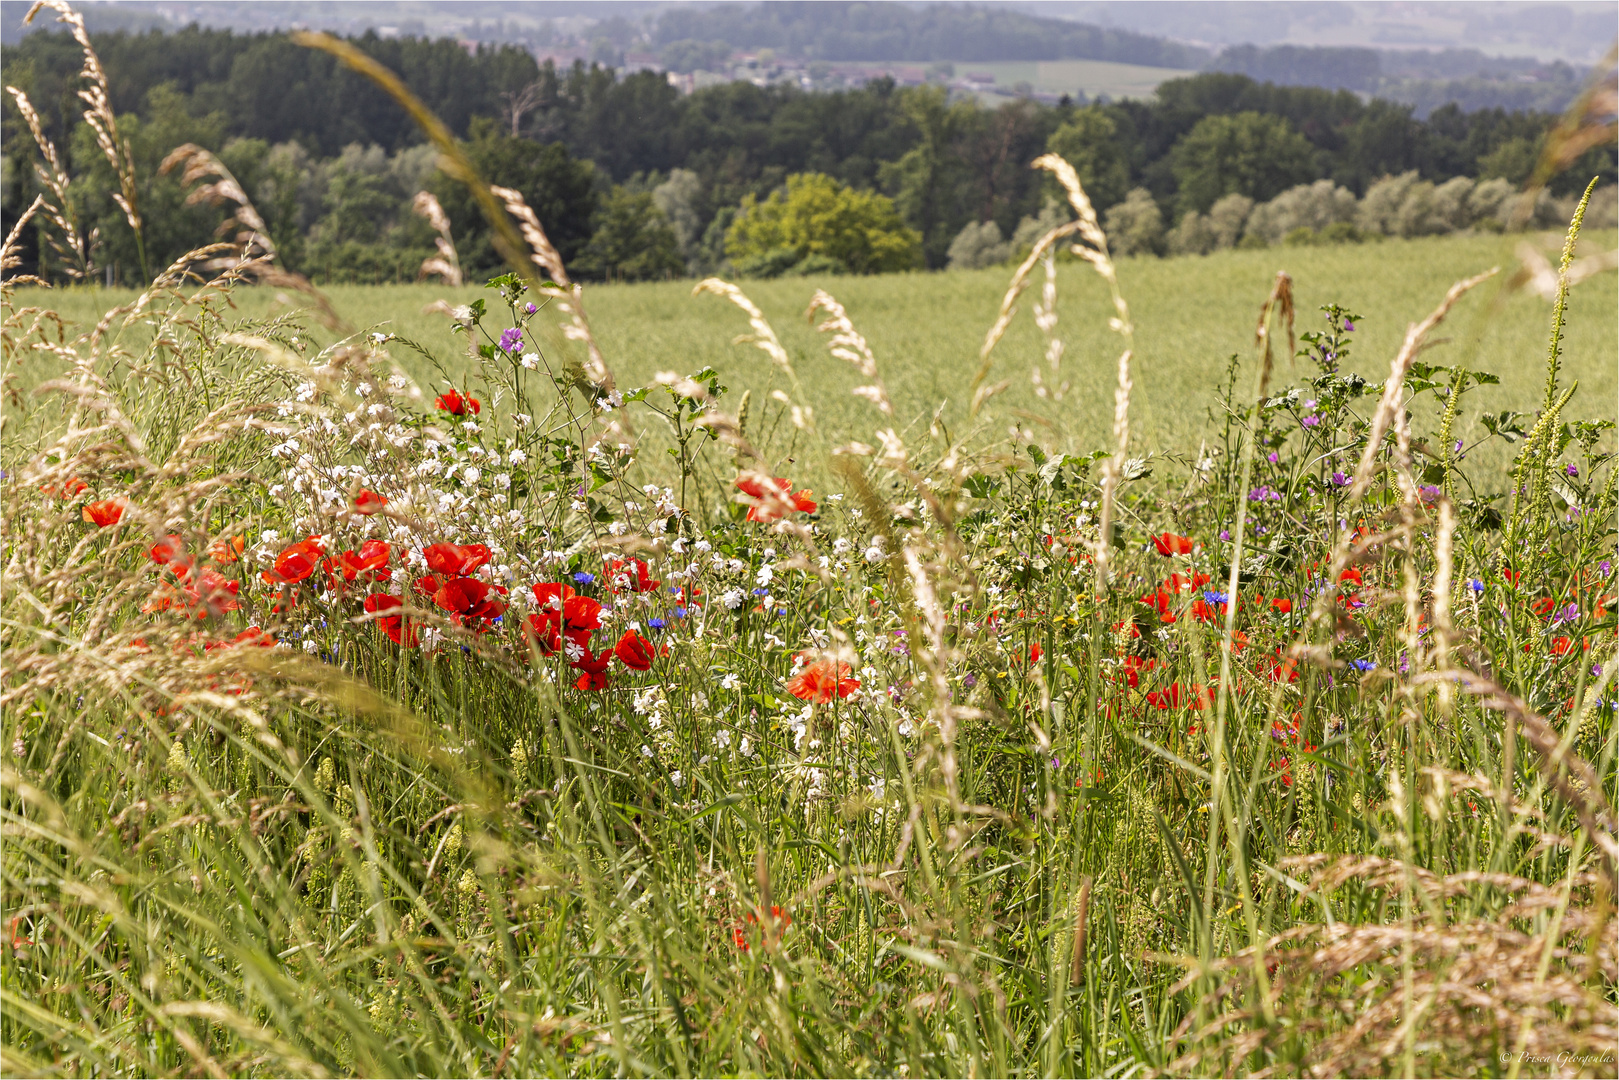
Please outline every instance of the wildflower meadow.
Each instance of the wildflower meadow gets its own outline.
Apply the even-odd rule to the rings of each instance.
[[[1549,280],[1542,393],[1475,426],[1470,394],[1496,379],[1442,339],[1446,318],[1519,280],[1488,265],[1436,295],[1375,382],[1345,369],[1370,311],[1298,303],[1286,273],[1230,318],[1253,330],[1253,350],[1215,373],[1222,408],[1210,438],[1149,460],[1131,442],[1133,316],[1096,213],[1066,160],[1038,158],[1068,197],[1068,213],[1014,270],[968,389],[975,414],[1019,376],[997,346],[1015,319],[1040,327],[1036,401],[1057,416],[1079,395],[1112,399],[1112,437],[1089,453],[1058,450],[1033,418],[1015,438],[896,411],[883,361],[831,290],[804,297],[828,354],[858,373],[865,424],[828,431],[778,334],[742,288],[715,278],[695,286],[715,333],[756,348],[783,388],[757,397],[676,359],[644,386],[621,385],[592,328],[588,302],[522,197],[461,170],[511,268],[421,342],[386,328],[344,326],[310,283],[284,271],[225,167],[196,153],[188,183],[229,210],[234,239],[194,252],[87,329],[62,322],[43,290],[3,285],[4,449],[0,1054],[9,1075],[777,1075],[781,1076],[1612,1075],[1616,1032],[1615,424],[1572,416],[1560,335],[1581,282],[1613,264],[1577,251],[1583,201]],[[1065,379],[1053,267],[1059,251],[1100,275],[1116,379],[1084,389]],[[331,38],[304,36],[390,89],[458,169],[457,144],[388,72]],[[232,296],[278,288],[301,304],[244,318]],[[463,356],[430,385],[405,370]]]

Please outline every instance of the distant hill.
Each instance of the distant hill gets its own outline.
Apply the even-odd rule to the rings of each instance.
[[[966,61],[1089,59],[1183,69],[1200,67],[1213,56],[1208,50],[1157,36],[1038,16],[1002,6],[982,7],[937,4],[923,8],[895,3],[800,2],[790,1],[750,5],[726,4],[703,8],[672,8],[658,18],[654,37],[659,45],[682,40],[723,41],[742,49],[770,48],[798,57],[827,60]]]

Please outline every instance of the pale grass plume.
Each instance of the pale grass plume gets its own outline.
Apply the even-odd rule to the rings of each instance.
[[[460,287],[464,282],[457,252],[452,238],[450,221],[435,196],[425,190],[417,192],[412,203],[413,211],[427,220],[430,225],[438,234],[435,238],[435,244],[438,254],[423,261],[418,274],[419,279],[435,274],[441,276],[445,284],[451,287]]]
[[[17,218],[0,248],[0,276],[21,264],[21,257],[17,253],[17,243],[25,226],[45,204],[44,195],[36,195],[35,199]],[[24,275],[4,280],[7,285],[32,284],[49,289],[49,283],[33,275]]]
[[[539,284],[538,291],[554,300],[558,311],[568,317],[559,325],[565,339],[582,343],[586,351],[584,374],[605,395],[613,390],[613,377],[586,318],[581,286],[569,280],[559,253],[550,241],[537,217],[519,191],[492,185],[489,190],[502,202],[507,212],[518,221],[522,237],[529,247],[529,257],[534,265],[549,272],[553,280]]]
[[[1133,325],[1128,306],[1119,287],[1115,266],[1109,254],[1106,236],[1099,224],[1094,209],[1072,165],[1058,155],[1049,153],[1036,159],[1034,166],[1052,172],[1065,191],[1076,216],[1077,229],[1085,244],[1075,243],[1070,248],[1073,254],[1085,260],[1107,282],[1114,313],[1109,319],[1109,328],[1124,337],[1125,347],[1118,360],[1118,377],[1115,391],[1114,452],[1103,464],[1099,516],[1099,537],[1093,555],[1097,577],[1103,588],[1108,588],[1111,576],[1111,536],[1119,483],[1129,447],[1129,404],[1133,385],[1130,366],[1133,349]]]
[[[229,206],[230,213],[217,229],[216,235],[226,235],[234,227],[239,230],[234,238],[241,249],[241,259],[251,259],[261,255],[276,258],[276,249],[262,217],[233,173],[211,152],[193,143],[185,143],[166,155],[158,170],[164,175],[180,167],[179,183],[185,188],[196,184],[186,198],[185,205]]]
[[[1006,387],[1004,383],[993,389],[983,386],[992,366],[991,355],[1017,312],[1017,301],[1028,284],[1029,275],[1049,251],[1065,237],[1079,231],[1079,222],[1067,222],[1041,237],[1028,255],[1015,271],[1002,301],[995,321],[988,332],[980,351],[980,367],[973,380],[974,395],[970,411],[975,415],[985,400]]]
[[[1033,311],[1035,321],[1046,341],[1045,359],[1049,370],[1049,387],[1038,362],[1032,366],[1031,381],[1038,397],[1061,401],[1069,388],[1069,383],[1061,378],[1061,364],[1065,345],[1056,334],[1058,320],[1055,253],[1048,250],[1043,261],[1045,276],[1041,299],[1036,302]]]
[[[886,388],[878,373],[875,359],[866,340],[855,328],[842,305],[824,290],[816,290],[806,315],[813,321],[817,311],[824,311],[828,317],[816,328],[819,332],[833,334],[827,345],[832,356],[848,361],[866,378],[872,380],[870,384],[858,387],[852,391],[855,395],[871,402],[886,416],[893,417],[894,410]]]
[[[1410,324],[1400,349],[1391,363],[1390,373],[1370,423],[1365,447],[1348,493],[1350,502],[1357,502],[1364,496],[1373,478],[1376,458],[1400,408],[1405,377],[1428,335],[1447,315],[1456,302],[1469,291],[1499,273],[1498,267],[1455,283],[1432,312],[1420,322]]]
[[[94,272],[93,257],[99,242],[99,231],[93,228],[88,236],[81,235],[74,211],[74,203],[70,196],[70,178],[53,143],[44,133],[37,114],[25,93],[14,86],[7,86],[44,159],[44,164],[34,163],[35,173],[55,199],[55,203],[41,202],[39,207],[60,233],[61,238],[47,234],[48,242],[64,261],[63,272],[77,280],[84,280]]]
[[[802,431],[816,432],[814,414],[807,400],[790,357],[762,312],[737,285],[712,277],[700,281],[693,289],[693,297],[709,294],[720,296],[730,301],[747,315],[753,333],[733,338],[733,344],[752,344],[766,354],[778,370],[786,375],[793,388],[793,397],[776,390],[771,396],[787,407],[794,427]]]
[[[83,66],[79,75],[88,85],[79,88],[78,96],[87,105],[82,117],[94,133],[97,145],[119,178],[120,191],[111,194],[113,199],[123,212],[136,237],[144,264],[144,245],[143,224],[137,203],[137,187],[132,154],[128,140],[120,135],[112,108],[106,74],[92,46],[82,18],[65,0],[36,0],[23,21],[29,24],[41,9],[48,8],[58,13],[57,21],[68,25],[83,54]]]

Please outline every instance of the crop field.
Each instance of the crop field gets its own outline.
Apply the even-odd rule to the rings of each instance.
[[[1058,264],[1058,335],[1066,344],[1058,379],[1071,385],[1061,402],[1038,397],[1028,375],[1038,360],[1049,376],[1042,337],[1027,310],[1038,297],[1039,282],[1019,301],[1023,309],[994,353],[994,378],[1010,384],[973,419],[968,409],[985,333],[995,318],[1011,268],[857,278],[794,278],[745,285],[781,338],[828,440],[870,439],[870,407],[851,394],[860,374],[830,355],[804,312],[816,288],[834,294],[865,334],[888,382],[899,431],[927,425],[937,411],[953,430],[999,440],[1012,424],[1040,428],[1043,439],[1071,455],[1104,446],[1111,432],[1118,338],[1107,329],[1106,291],[1083,264]],[[1219,394],[1231,356],[1252,367],[1252,319],[1279,269],[1292,275],[1302,332],[1319,306],[1333,302],[1365,315],[1344,369],[1380,381],[1407,330],[1454,281],[1499,265],[1510,272],[1521,239],[1485,235],[1387,241],[1370,245],[1221,252],[1202,257],[1124,260],[1119,276],[1137,325],[1131,424],[1137,453],[1191,453],[1219,429]],[[621,386],[645,386],[660,370],[689,374],[710,366],[735,395],[750,389],[759,400],[785,385],[778,370],[755,349],[732,343],[746,322],[713,297],[693,297],[691,281],[589,287],[586,305],[604,354]],[[1478,419],[1530,399],[1544,378],[1546,301],[1505,286],[1505,276],[1470,297],[1426,356],[1433,362],[1491,372],[1502,382],[1475,390],[1455,432],[1470,443],[1484,435]],[[447,337],[448,315],[424,310],[435,303],[468,304],[488,290],[426,286],[334,286],[324,291],[351,331],[393,331],[425,346],[438,365],[409,350],[395,349],[396,359],[422,386],[444,386],[440,368],[463,388],[472,384],[464,339]],[[1585,420],[1610,415],[1619,390],[1619,324],[1612,271],[1576,291],[1568,315],[1565,373],[1581,385],[1569,414]],[[16,303],[48,306],[85,329],[107,308],[134,300],[133,291],[61,290],[48,296],[24,288]],[[236,316],[254,319],[285,308],[272,289],[242,289],[234,294]],[[119,339],[137,350],[149,337],[149,328],[135,324]],[[1613,247],[1615,234],[1589,233],[1584,251]],[[308,338],[327,345],[339,335],[311,322]],[[44,375],[41,366],[25,364],[18,377],[24,386]],[[823,484],[822,462],[806,464]],[[1561,244],[1548,234],[1540,246]]]
[[[1043,61],[957,62],[955,66],[958,75],[982,72],[994,75],[997,88],[1008,90],[1019,82],[1027,82],[1037,91],[1059,94],[1084,94],[1090,100],[1104,94],[1115,99],[1127,97],[1141,99],[1150,97],[1161,82],[1194,74],[1186,70],[1095,60],[1056,60]],[[998,99],[986,94],[986,99],[993,101]]]

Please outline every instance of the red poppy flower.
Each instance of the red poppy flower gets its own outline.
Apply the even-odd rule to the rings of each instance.
[[[375,492],[363,488],[356,496],[353,502],[355,512],[367,516],[373,515],[381,510],[389,502],[386,498]]]
[[[88,484],[76,477],[70,477],[59,486],[47,484],[40,487],[40,491],[47,495],[58,495],[64,500],[68,500],[82,493],[88,489]]]
[[[564,625],[568,631],[588,631],[600,628],[600,614],[602,606],[599,601],[575,593],[569,585],[555,583],[536,583],[532,588],[542,618]]]
[[[656,654],[653,644],[633,630],[628,630],[619,640],[613,651],[620,661],[633,670],[640,671],[649,670]]]
[[[1171,595],[1162,589],[1139,598],[1140,602],[1151,606],[1158,615],[1162,623],[1169,624],[1174,623],[1178,617],[1172,609]]]
[[[124,500],[116,498],[88,504],[82,508],[81,514],[84,520],[102,528],[115,524],[121,519],[125,508]]]
[[[445,411],[454,416],[461,416],[470,413],[476,416],[480,411],[480,402],[469,395],[465,396],[453,389],[435,398],[435,408]]]
[[[1543,616],[1551,614],[1556,607],[1556,601],[1549,597],[1542,597],[1533,601],[1530,606],[1532,613]]]
[[[433,600],[439,607],[451,613],[456,622],[465,624],[498,618],[505,610],[505,603],[490,596],[491,592],[504,592],[502,588],[474,579],[458,577],[449,580],[434,594]]]
[[[413,647],[417,644],[417,635],[414,627],[409,620],[399,615],[382,615],[374,620],[387,636],[397,644]],[[398,596],[378,593],[367,596],[364,603],[364,610],[368,613],[375,613],[403,608],[403,599]]]
[[[389,576],[386,568],[391,552],[390,546],[384,541],[373,539],[364,542],[358,554],[352,550],[344,551],[338,559],[342,577],[345,581],[352,582],[362,574],[369,572],[375,581],[385,581]]]
[[[1293,683],[1298,681],[1297,660],[1292,657],[1282,658],[1278,652],[1273,659],[1267,656],[1264,668],[1265,673],[1272,681]]]
[[[1363,578],[1361,570],[1357,567],[1350,567],[1343,570],[1339,576],[1339,581],[1350,582],[1357,586],[1363,586]]]
[[[218,614],[239,609],[241,605],[237,598],[240,587],[240,581],[228,579],[212,568],[206,566],[197,577],[195,587],[186,588],[186,593],[192,601],[196,618],[202,618],[209,614]]]
[[[660,587],[662,581],[649,579],[647,562],[639,559],[622,560],[615,559],[607,561],[605,575],[608,586],[613,592],[629,591],[637,593],[644,593],[656,590]]]
[[[231,639],[204,643],[203,647],[205,652],[242,646],[265,647],[273,647],[276,643],[274,636],[257,626],[252,626]]]
[[[171,534],[163,538],[149,550],[149,557],[152,561],[161,565],[169,564],[182,556],[183,548],[183,542],[180,536]]]
[[[1551,652],[1555,655],[1566,655],[1574,650],[1574,640],[1569,637],[1560,636],[1553,639],[1551,646]],[[1582,650],[1589,650],[1590,637],[1583,637],[1581,646]]]
[[[544,615],[529,615],[525,624],[528,634],[543,655],[551,655],[565,649],[565,641],[573,643],[576,652],[588,649],[591,634],[590,630],[570,631],[564,636],[560,618],[554,618]]]
[[[746,922],[735,924],[732,928],[733,941],[738,949],[745,952],[751,951],[748,936],[748,924],[759,925],[760,921],[756,913],[748,912],[745,917]],[[779,906],[771,905],[770,918],[778,935],[793,923],[792,917]]]
[[[294,584],[308,579],[320,564],[326,546],[321,536],[313,536],[287,547],[277,558],[273,570],[261,572],[261,579],[267,584]]]
[[[828,703],[835,697],[846,698],[861,686],[860,682],[851,677],[851,668],[847,663],[839,662],[835,664],[821,663],[812,663],[787,683],[787,691],[797,698],[815,703]]]
[[[1279,615],[1286,615],[1292,612],[1293,606],[1293,602],[1290,598],[1282,597],[1271,599],[1270,605]]]
[[[1188,537],[1176,535],[1167,531],[1152,538],[1158,554],[1167,557],[1174,555],[1190,555],[1193,548],[1193,541]]]
[[[608,670],[615,654],[609,651],[596,654],[587,649],[579,658],[570,662],[570,666],[581,672],[575,684],[578,690],[593,691],[607,689],[610,685],[610,676]]]
[[[750,504],[747,520],[765,523],[775,522],[791,512],[815,513],[819,506],[810,498],[812,492],[808,490],[793,492],[790,481],[784,478],[771,478],[762,474],[749,472],[740,476],[736,482],[736,487],[755,501]]]
[[[233,536],[219,539],[209,546],[209,555],[214,561],[224,564],[233,563],[239,561],[245,549],[245,538],[240,534]]]
[[[1194,685],[1183,688],[1180,683],[1174,682],[1166,690],[1149,692],[1147,696],[1148,702],[1161,710],[1184,707],[1199,710],[1208,709],[1213,703],[1213,692],[1206,687]]]
[[[1140,673],[1153,670],[1157,665],[1157,661],[1152,658],[1144,658],[1128,654],[1123,661],[1122,668],[1127,685],[1131,688],[1139,687]]]
[[[490,561],[491,553],[487,546],[480,544],[462,545],[439,543],[424,548],[422,554],[430,571],[444,576],[468,576]]]
[[[1039,662],[1043,656],[1043,649],[1040,643],[1036,642],[1031,644],[1024,667],[1025,666],[1031,666]]]

